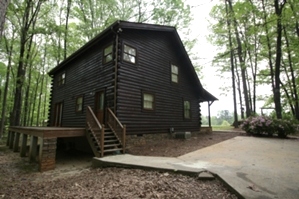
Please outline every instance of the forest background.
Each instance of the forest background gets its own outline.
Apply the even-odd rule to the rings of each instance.
[[[5,26],[0,39],[0,138],[8,125],[43,126],[47,124],[51,78],[46,73],[116,20],[122,20],[175,26],[177,29],[194,66],[205,88],[209,91],[210,83],[204,83],[205,78],[217,77],[214,82],[221,91],[213,94],[219,98],[223,95],[230,96],[231,101],[225,101],[222,109],[217,109],[218,115],[214,116],[217,120],[223,116],[228,115],[234,119],[226,121],[230,124],[234,121],[259,113],[258,101],[263,100],[263,107],[275,111],[271,114],[278,118],[292,118],[299,119],[298,83],[299,57],[299,0],[244,0],[234,1],[230,0],[220,1],[205,0],[203,1],[163,0],[57,0],[11,0],[7,8]],[[201,29],[205,31],[207,27],[196,26],[196,22],[208,20],[204,18],[199,18],[196,12],[206,5],[210,8],[208,28],[209,32],[208,38],[194,34],[194,30]],[[202,41],[207,39],[216,51],[211,51],[200,45]],[[200,52],[198,48],[205,49],[212,57],[212,61],[207,61]],[[231,106],[233,110],[226,110]],[[207,117],[203,117],[204,124]]]

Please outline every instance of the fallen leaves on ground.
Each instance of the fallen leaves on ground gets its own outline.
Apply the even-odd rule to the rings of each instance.
[[[235,199],[238,197],[229,191],[218,179],[206,181],[199,180],[195,177],[169,172],[154,171],[135,169],[113,168],[93,168],[85,164],[81,167],[74,162],[67,167],[60,168],[58,163],[55,170],[42,173],[37,172],[37,164],[28,162],[28,158],[21,158],[18,153],[14,153],[4,146],[0,146],[0,198],[16,199],[21,198],[36,198],[57,199],[62,198],[115,199],[154,198],[155,199],[171,199],[175,198],[182,199],[219,199]],[[134,138],[129,141],[129,149],[130,153],[140,155],[154,155],[175,157],[192,151],[236,136],[238,134],[222,134],[223,138],[218,137],[214,134],[207,134],[199,136],[193,137],[189,140],[180,140],[169,138],[165,135],[151,136],[142,137],[138,140]],[[79,162],[79,156],[75,156],[77,157]],[[148,147],[151,146],[153,150]]]

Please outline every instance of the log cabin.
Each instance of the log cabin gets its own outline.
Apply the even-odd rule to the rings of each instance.
[[[140,135],[148,133],[159,133],[199,131],[201,126],[201,102],[207,102],[210,106],[217,98],[204,89],[200,81],[175,27],[123,21],[117,21],[111,25],[51,70],[48,74],[52,77],[48,128],[32,128],[10,127],[11,134],[8,145],[16,150],[19,134],[23,134],[21,153],[26,145],[27,135],[31,135],[31,156],[34,160],[36,153],[37,137],[43,138],[42,145],[47,146],[49,150],[45,149],[40,149],[40,170],[46,170],[55,168],[55,154],[51,155],[56,143],[56,138],[64,140],[77,137],[81,143],[87,143],[95,155],[100,158],[105,154],[117,151],[125,152],[126,134],[133,134]],[[83,134],[88,139],[82,139]]]
[[[118,20],[50,71],[49,74],[53,80],[52,85],[49,118],[49,126],[76,127],[86,127],[86,112],[91,109],[100,125],[109,126],[107,122],[111,114],[122,124],[126,124],[126,134],[165,133],[171,129],[177,131],[199,131],[201,121],[200,102],[218,100],[203,88],[178,33],[174,27],[123,21]]]

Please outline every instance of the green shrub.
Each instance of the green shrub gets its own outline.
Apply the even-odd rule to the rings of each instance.
[[[297,127],[296,123],[288,120],[277,119],[273,119],[269,117],[265,116],[253,116],[255,117],[250,117],[244,120],[242,124],[241,123],[241,128],[249,135],[267,135],[269,136],[276,135],[283,138],[288,136],[287,135],[293,134],[297,131],[296,127]]]

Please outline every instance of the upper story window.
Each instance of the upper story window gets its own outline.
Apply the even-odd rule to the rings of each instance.
[[[82,112],[83,110],[83,96],[78,96],[76,99],[76,112]]]
[[[58,86],[64,85],[65,83],[65,76],[66,76],[65,72],[64,72],[60,74],[58,78]]]
[[[191,111],[190,102],[188,101],[184,101],[184,118],[186,119],[190,119],[191,117]]]
[[[171,64],[171,81],[177,83],[178,83],[178,67],[175,65]]]
[[[136,55],[137,57],[136,49],[132,47],[125,44],[124,45],[123,56],[123,60],[128,62],[133,63],[135,64],[136,62]]]
[[[154,110],[155,99],[153,94],[147,93],[143,93],[143,109],[146,110]]]
[[[104,50],[103,57],[103,64],[107,63],[111,61],[112,61],[113,57],[112,54],[113,50],[113,46],[111,45],[107,46]]]

